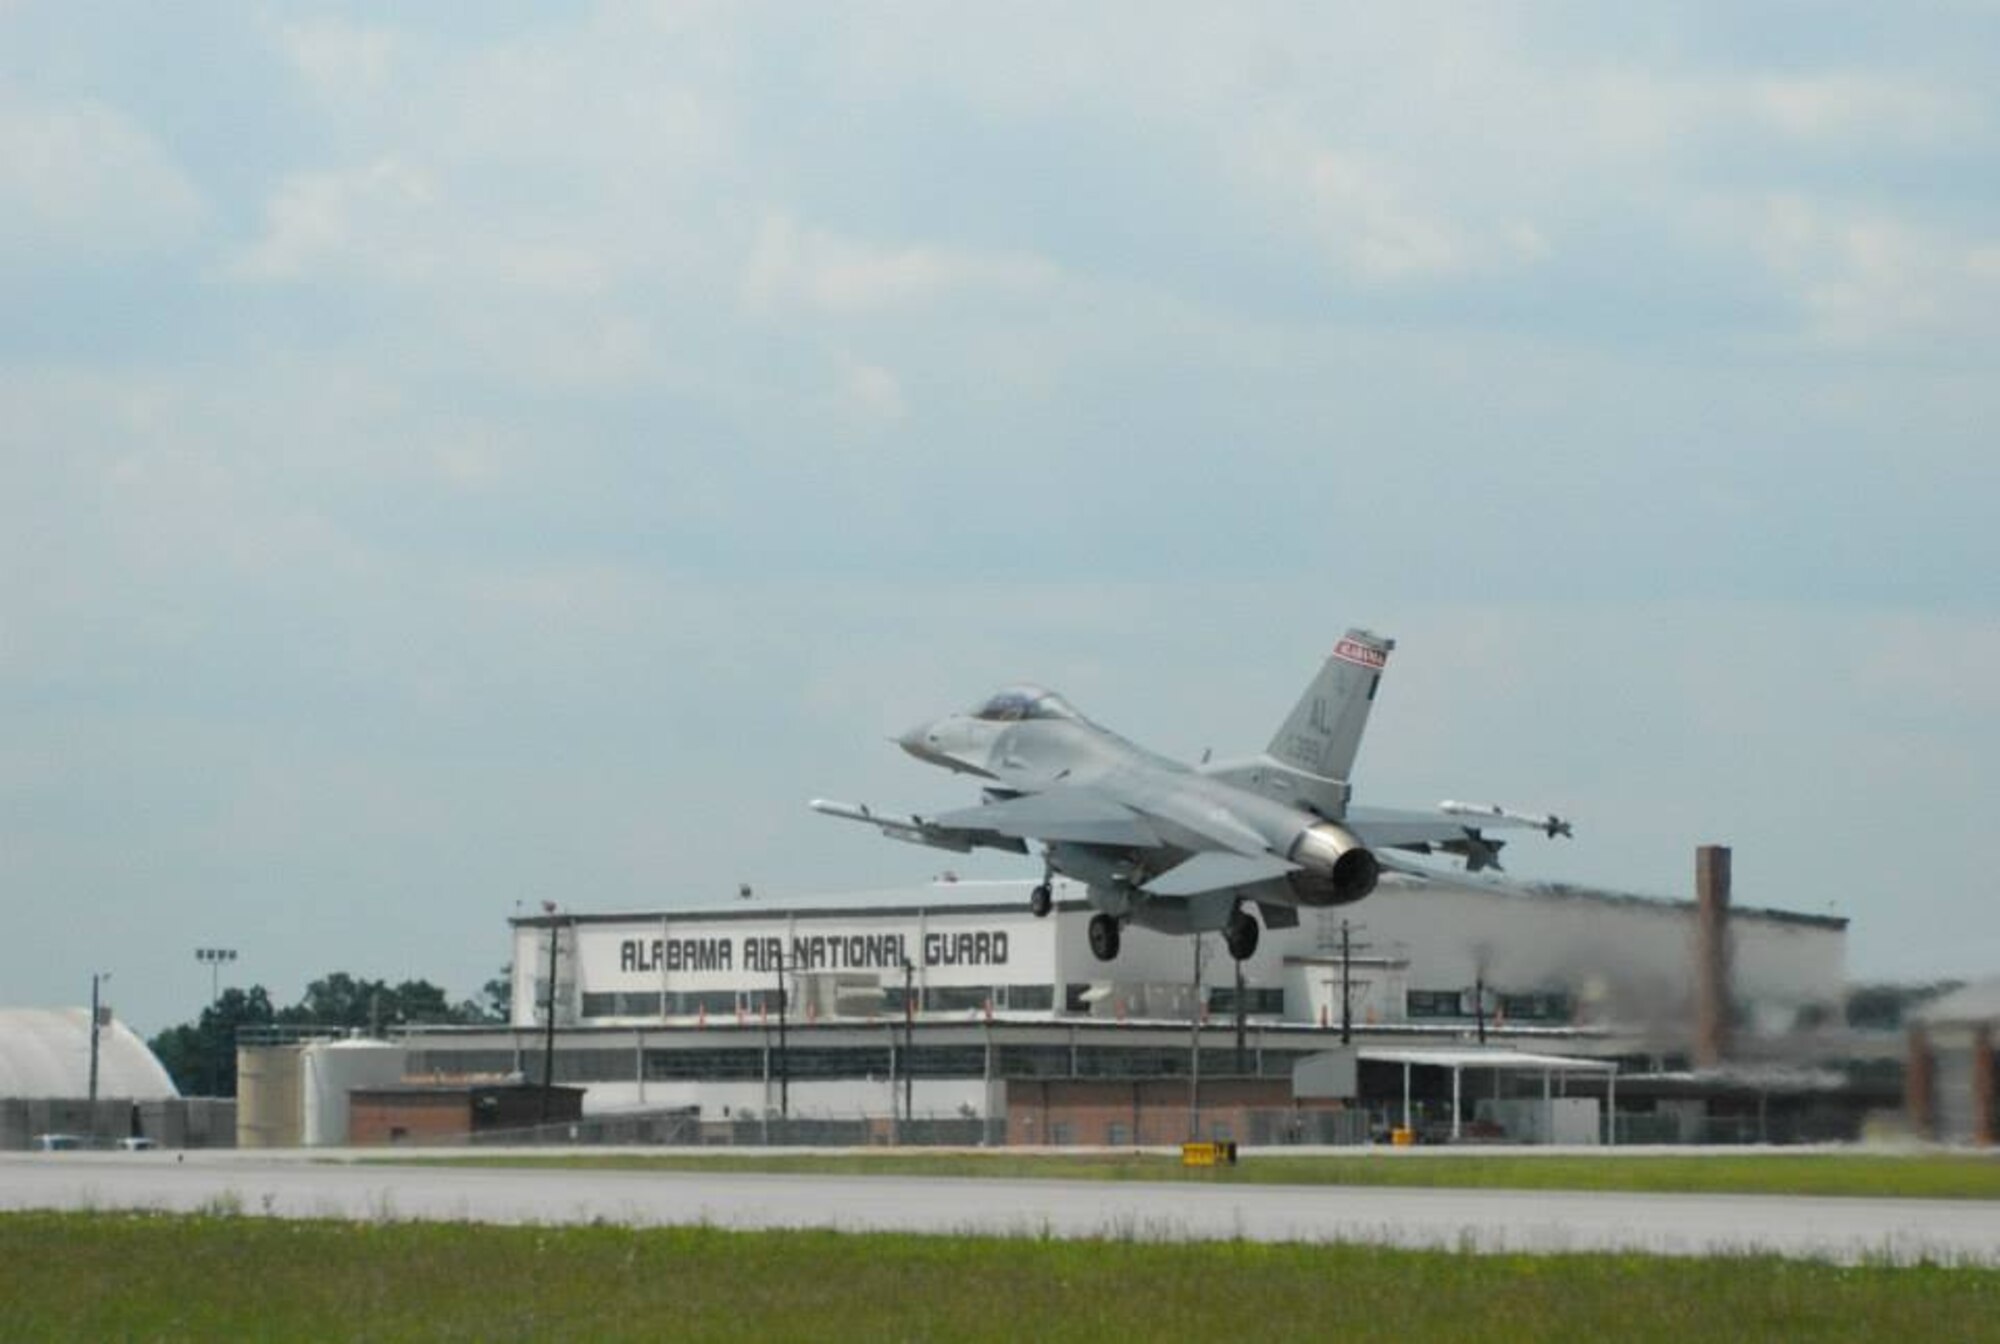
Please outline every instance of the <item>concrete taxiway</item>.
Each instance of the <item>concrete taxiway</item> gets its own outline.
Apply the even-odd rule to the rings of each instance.
[[[1842,1261],[1935,1261],[2000,1265],[2000,1205],[1977,1201],[1129,1182],[413,1166],[327,1161],[322,1153],[23,1153],[0,1156],[0,1209],[224,1211],[271,1216],[530,1223],[610,1222],[634,1225],[704,1224],[732,1229],[793,1228],[1176,1240],[1340,1241],[1495,1252],[1634,1250],[1666,1254],[1766,1253]]]

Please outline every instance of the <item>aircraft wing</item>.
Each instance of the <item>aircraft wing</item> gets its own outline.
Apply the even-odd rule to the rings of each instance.
[[[1144,884],[1143,890],[1150,894],[1165,896],[1185,896],[1250,885],[1280,877],[1297,869],[1298,865],[1271,855],[1257,857],[1214,851],[1197,854]]]
[[[1518,813],[1496,806],[1446,802],[1435,812],[1357,807],[1349,809],[1340,822],[1364,844],[1375,850],[1398,848],[1423,853],[1438,851],[1462,856],[1471,872],[1500,867],[1498,855],[1504,841],[1486,839],[1482,833],[1486,827],[1525,827],[1540,830],[1551,837],[1571,835],[1570,823],[1556,816]]]
[[[899,815],[881,814],[863,805],[816,799],[809,804],[815,811],[838,818],[859,821],[876,827],[887,837],[967,854],[976,848],[993,848],[1024,854],[1029,850],[1021,838],[989,828],[949,825],[913,814]]]
[[[1357,807],[1348,809],[1341,822],[1359,838],[1373,846],[1395,846],[1452,838],[1490,826],[1525,827],[1540,830],[1552,838],[1572,834],[1571,823],[1557,816],[1520,813],[1495,805],[1478,805],[1447,801],[1435,811],[1424,811]]]
[[[1157,847],[1163,842],[1141,813],[1096,791],[1081,787],[1061,787],[940,815],[935,820],[939,826],[992,832],[1021,839],[1139,848]]]

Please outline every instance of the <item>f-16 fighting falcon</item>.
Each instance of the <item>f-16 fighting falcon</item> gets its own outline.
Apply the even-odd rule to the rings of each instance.
[[[1554,815],[1528,815],[1493,806],[1445,802],[1432,812],[1352,807],[1349,775],[1393,642],[1362,629],[1348,630],[1261,756],[1193,767],[1156,755],[1089,720],[1056,693],[1030,684],[1004,688],[975,709],[916,726],[897,741],[921,761],[985,780],[983,804],[931,817],[883,814],[864,806],[814,800],[815,811],[876,826],[890,837],[959,852],[988,847],[1027,855],[1030,841],[1043,847],[1044,878],[1031,892],[1031,910],[1045,917],[1053,906],[1051,880],[1058,873],[1084,884],[1096,913],[1088,927],[1091,950],[1103,962],[1115,959],[1126,922],[1174,934],[1220,930],[1238,961],[1253,955],[1263,926],[1296,927],[1299,907],[1341,906],[1368,897],[1385,867],[1425,875],[1424,869],[1381,854],[1381,850],[1455,854],[1471,872],[1496,867],[1503,841],[1485,838],[1487,828],[1519,826],[1568,837],[1571,825]]]

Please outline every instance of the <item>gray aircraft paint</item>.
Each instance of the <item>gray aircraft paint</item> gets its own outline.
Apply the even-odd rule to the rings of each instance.
[[[930,817],[881,814],[866,807],[816,800],[812,807],[826,814],[873,824],[893,838],[963,852],[982,847],[1027,854],[1030,842],[1041,844],[1047,868],[1086,884],[1093,905],[1112,922],[1108,955],[1116,955],[1116,926],[1128,921],[1167,932],[1231,931],[1232,951],[1255,944],[1255,926],[1243,928],[1248,904],[1263,910],[1266,924],[1290,926],[1293,906],[1344,904],[1370,894],[1380,867],[1406,867],[1377,853],[1384,848],[1456,854],[1474,869],[1496,865],[1500,842],[1484,838],[1485,826],[1528,826],[1553,835],[1569,833],[1561,819],[1454,803],[1433,812],[1350,808],[1350,773],[1394,641],[1354,628],[1343,636],[1260,757],[1196,768],[1158,755],[1089,720],[1054,693],[1030,684],[1005,688],[975,710],[921,724],[897,739],[906,752],[927,763],[989,780],[986,803]]]

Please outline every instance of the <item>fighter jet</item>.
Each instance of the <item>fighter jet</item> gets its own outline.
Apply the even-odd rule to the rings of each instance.
[[[1177,934],[1220,930],[1233,957],[1253,956],[1262,926],[1290,929],[1299,923],[1298,907],[1343,906],[1369,896],[1385,867],[1435,876],[1384,851],[1454,854],[1472,871],[1497,867],[1502,841],[1485,837],[1491,827],[1531,827],[1552,838],[1571,835],[1571,824],[1558,817],[1446,801],[1433,812],[1353,807],[1349,777],[1394,641],[1354,628],[1340,640],[1262,755],[1192,767],[1148,751],[1085,717],[1058,694],[1034,685],[1008,686],[974,709],[917,725],[896,740],[918,760],[980,779],[985,793],[981,805],[931,816],[885,814],[860,805],[814,800],[810,806],[826,815],[869,823],[893,838],[963,853],[982,847],[1024,854],[1039,844],[1045,869],[1029,900],[1034,915],[1045,918],[1053,906],[1052,878],[1059,873],[1084,885],[1095,912],[1087,928],[1091,950],[1103,962],[1116,959],[1126,923]]]

